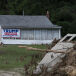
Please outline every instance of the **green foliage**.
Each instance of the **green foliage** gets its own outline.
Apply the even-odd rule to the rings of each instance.
[[[62,26],[62,35],[63,37],[66,33],[70,33],[69,32],[70,23],[65,21],[59,21],[61,22],[57,22],[57,24]]]
[[[70,24],[69,32],[72,33],[76,33],[76,20],[74,21]]]
[[[35,59],[37,60],[35,61],[39,61],[40,59],[41,58],[42,58],[43,53],[39,51],[32,51],[34,50],[30,51],[24,48],[19,48],[18,46],[20,45],[2,45],[4,46],[0,46],[0,69],[7,69],[19,67],[24,67],[25,63],[27,66],[31,61],[33,56],[39,56],[40,54],[40,58],[39,57]],[[31,47],[39,48],[43,49],[47,47],[44,47],[47,45],[28,45]]]
[[[36,0],[38,1],[34,0],[0,0],[0,14],[5,14],[14,15],[12,14],[18,15],[22,15],[23,11],[23,9],[25,13],[23,14],[28,15],[46,15],[46,9],[48,9],[50,13],[50,19],[54,24],[58,24],[63,27],[62,34],[63,35],[67,34],[68,33],[76,33],[76,31],[72,29],[76,28],[75,27],[76,23],[75,24],[76,18],[76,0],[44,0],[46,1],[42,0]],[[68,29],[70,30],[65,30]],[[64,30],[64,34],[63,32]]]

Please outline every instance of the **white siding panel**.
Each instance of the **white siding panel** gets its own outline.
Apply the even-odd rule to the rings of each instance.
[[[59,39],[59,29],[53,29],[47,30],[49,29],[45,30],[41,29],[43,30],[38,29],[40,30],[21,30],[21,39],[30,40],[48,40],[55,39],[53,38]]]
[[[21,30],[21,39],[30,40],[34,40],[34,30]]]
[[[55,29],[54,31],[53,29],[53,39],[56,39],[54,38],[59,39],[59,30]]]
[[[41,40],[47,40],[47,30],[41,30]]]
[[[41,30],[35,30],[35,34],[34,37],[35,35],[35,40],[41,40]]]
[[[52,34],[52,30],[47,30],[47,40],[51,40],[53,36]]]
[[[28,39],[28,31],[26,30],[21,30],[21,39],[29,40]]]
[[[34,30],[29,30],[28,33],[28,39],[30,40],[34,40]]]

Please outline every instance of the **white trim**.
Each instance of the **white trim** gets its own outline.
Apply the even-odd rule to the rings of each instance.
[[[19,40],[7,39],[2,39],[2,43],[5,44],[29,44],[27,45],[32,44],[49,44],[54,40]]]
[[[35,39],[35,28],[34,30],[34,41]]]
[[[61,39],[61,29],[59,29],[59,39]]]

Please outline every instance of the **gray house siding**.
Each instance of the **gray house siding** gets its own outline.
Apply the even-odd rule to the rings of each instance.
[[[59,39],[59,29],[34,29],[28,30],[30,29],[26,30],[22,30],[21,28],[21,39],[30,40],[50,40],[55,39],[53,38]]]

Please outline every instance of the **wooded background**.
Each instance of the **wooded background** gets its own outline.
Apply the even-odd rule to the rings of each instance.
[[[50,13],[50,19],[54,24],[58,24],[56,25],[62,26],[62,36],[63,36],[68,33],[76,33],[76,0],[0,0],[0,15],[22,15],[24,9],[24,14],[27,15],[46,15],[46,9],[47,11],[47,8]]]

